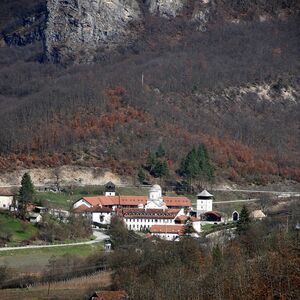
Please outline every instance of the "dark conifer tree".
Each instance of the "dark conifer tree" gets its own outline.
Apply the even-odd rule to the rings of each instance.
[[[166,153],[164,148],[163,148],[162,144],[160,144],[156,152],[156,157],[159,158],[165,157]]]
[[[31,179],[30,175],[27,173],[25,173],[22,178],[21,182],[21,186],[19,190],[19,194],[18,197],[20,213],[23,218],[25,217],[26,209],[27,205],[35,200],[35,191],[34,186]]]
[[[139,179],[140,184],[143,184],[145,180],[146,176],[145,173],[142,168],[140,168],[137,175],[138,177],[138,181]]]
[[[238,234],[242,234],[244,232],[248,230],[250,223],[251,222],[249,212],[245,205],[244,205],[239,216],[239,219],[237,223],[237,230]]]

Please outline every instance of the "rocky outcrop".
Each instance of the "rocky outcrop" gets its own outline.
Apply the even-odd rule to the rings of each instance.
[[[21,179],[24,173],[27,172],[29,173],[35,186],[38,187],[54,187],[58,181],[60,186],[71,186],[94,185],[103,185],[109,181],[113,181],[116,185],[120,186],[125,185],[132,184],[130,177],[121,177],[106,170],[100,168],[96,168],[75,166],[64,166],[54,169],[50,168],[44,169],[40,168],[32,169],[21,169],[11,172],[2,172],[0,175],[0,187],[17,187],[20,185]]]
[[[48,14],[47,27],[45,34],[45,41],[46,55],[50,61],[59,62],[90,62],[95,57],[97,50],[101,47],[111,48],[116,45],[135,38],[136,30],[132,30],[132,26],[139,22],[141,18],[141,11],[137,0],[115,0],[111,1],[107,0],[48,0],[47,5]]]
[[[149,10],[151,14],[157,14],[163,17],[169,18],[174,17],[175,17],[182,11],[183,7],[186,2],[186,0],[148,0]]]
[[[145,19],[142,13],[143,6],[150,14],[168,18],[179,16],[188,0],[148,0],[145,2],[141,0],[54,0],[47,0],[48,19],[45,34],[45,45],[46,55],[50,61],[67,63],[72,62],[91,62],[97,55],[97,51],[111,50],[118,45],[123,45],[137,38],[142,28],[142,23]]]
[[[41,42],[44,38],[44,33],[46,21],[46,6],[42,4],[35,5],[30,11],[23,15],[18,19],[6,25],[4,29],[0,33],[0,40],[2,39],[7,45],[12,46],[24,46],[33,43],[37,41]]]

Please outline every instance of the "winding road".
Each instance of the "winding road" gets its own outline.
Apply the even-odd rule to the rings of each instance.
[[[42,245],[33,245],[14,247],[1,247],[0,250],[1,251],[17,250],[26,249],[35,249],[44,248],[59,247],[70,246],[85,245],[89,245],[97,243],[109,238],[109,236],[98,230],[93,230],[93,234],[96,238],[93,240],[82,242],[68,243],[62,244]]]

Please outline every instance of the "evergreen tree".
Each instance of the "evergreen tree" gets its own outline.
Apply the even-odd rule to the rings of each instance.
[[[156,157],[159,158],[165,157],[166,152],[165,151],[162,145],[163,144],[160,144],[156,152]]]
[[[144,183],[146,176],[142,168],[140,168],[137,175],[138,177],[139,182],[142,184]]]
[[[182,160],[180,170],[180,175],[186,177],[191,185],[193,180],[201,181],[202,180],[207,181],[211,181],[214,176],[214,169],[210,161],[209,155],[205,145],[201,144],[196,151],[195,147],[188,153],[186,157]]]
[[[25,173],[22,178],[21,182],[21,186],[19,190],[19,194],[18,197],[20,213],[22,217],[25,217],[26,209],[28,203],[33,202],[35,199],[35,191],[33,183],[32,183],[30,175],[27,173]]]
[[[150,175],[155,167],[156,163],[157,160],[156,157],[153,153],[149,153],[147,160],[147,168],[150,173]]]
[[[154,177],[158,177],[161,178],[166,176],[170,173],[169,172],[168,166],[166,161],[164,159],[163,161],[157,160],[153,169],[152,174]]]
[[[245,205],[242,208],[241,212],[239,216],[239,220],[237,222],[237,232],[238,234],[242,234],[244,232],[248,230],[250,223],[251,222],[249,212]]]
[[[168,176],[169,172],[169,169],[168,164],[165,158],[165,151],[162,146],[161,144],[158,149],[155,153],[156,154],[150,153],[147,160],[147,169],[151,175],[155,177],[160,178],[167,176]]]

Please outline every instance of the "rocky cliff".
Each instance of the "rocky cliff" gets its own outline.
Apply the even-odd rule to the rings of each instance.
[[[160,16],[168,18],[172,17],[176,17],[181,11],[183,7],[186,2],[186,0],[149,0],[148,2],[149,10],[151,14],[156,14]]]
[[[20,6],[21,0],[12,0],[15,6],[11,7],[7,4],[3,4],[4,8],[8,6],[7,11],[17,11],[9,23],[0,20],[0,46],[10,45],[21,46],[37,42],[43,42],[44,56],[47,60],[64,64],[73,63],[90,63],[96,60],[99,55],[112,50],[119,46],[127,48],[143,37],[144,29],[156,18],[160,19],[157,23],[161,28],[168,25],[173,19],[180,19],[181,23],[180,28],[191,28],[195,31],[207,32],[210,21],[216,22],[221,19],[226,22],[238,24],[252,20],[263,22],[278,18],[284,20],[289,16],[299,11],[299,4],[296,0],[255,3],[248,1],[201,0],[85,0],[26,0],[28,4],[26,9],[22,8],[20,14],[17,10]]]
[[[76,62],[80,61],[87,62],[91,61],[99,48],[111,48],[117,44],[135,38],[135,32],[131,26],[138,25],[141,18],[141,11],[136,0],[120,0],[114,1],[92,0],[70,0],[66,1],[60,0],[48,0],[47,5],[48,15],[47,28],[45,32],[45,47],[47,56],[50,61],[58,62],[61,61],[67,62],[72,61]]]
[[[140,0],[116,0],[112,1],[106,0],[70,0],[66,1],[60,0],[48,0],[47,3],[48,18],[45,33],[45,44],[46,56],[50,61],[67,63],[70,62],[91,62],[96,57],[97,51],[110,50],[121,44],[128,43],[137,38],[139,33],[143,27],[142,22],[145,21],[145,14],[150,14],[166,18],[175,18],[182,10],[187,0],[149,0],[145,2]]]

